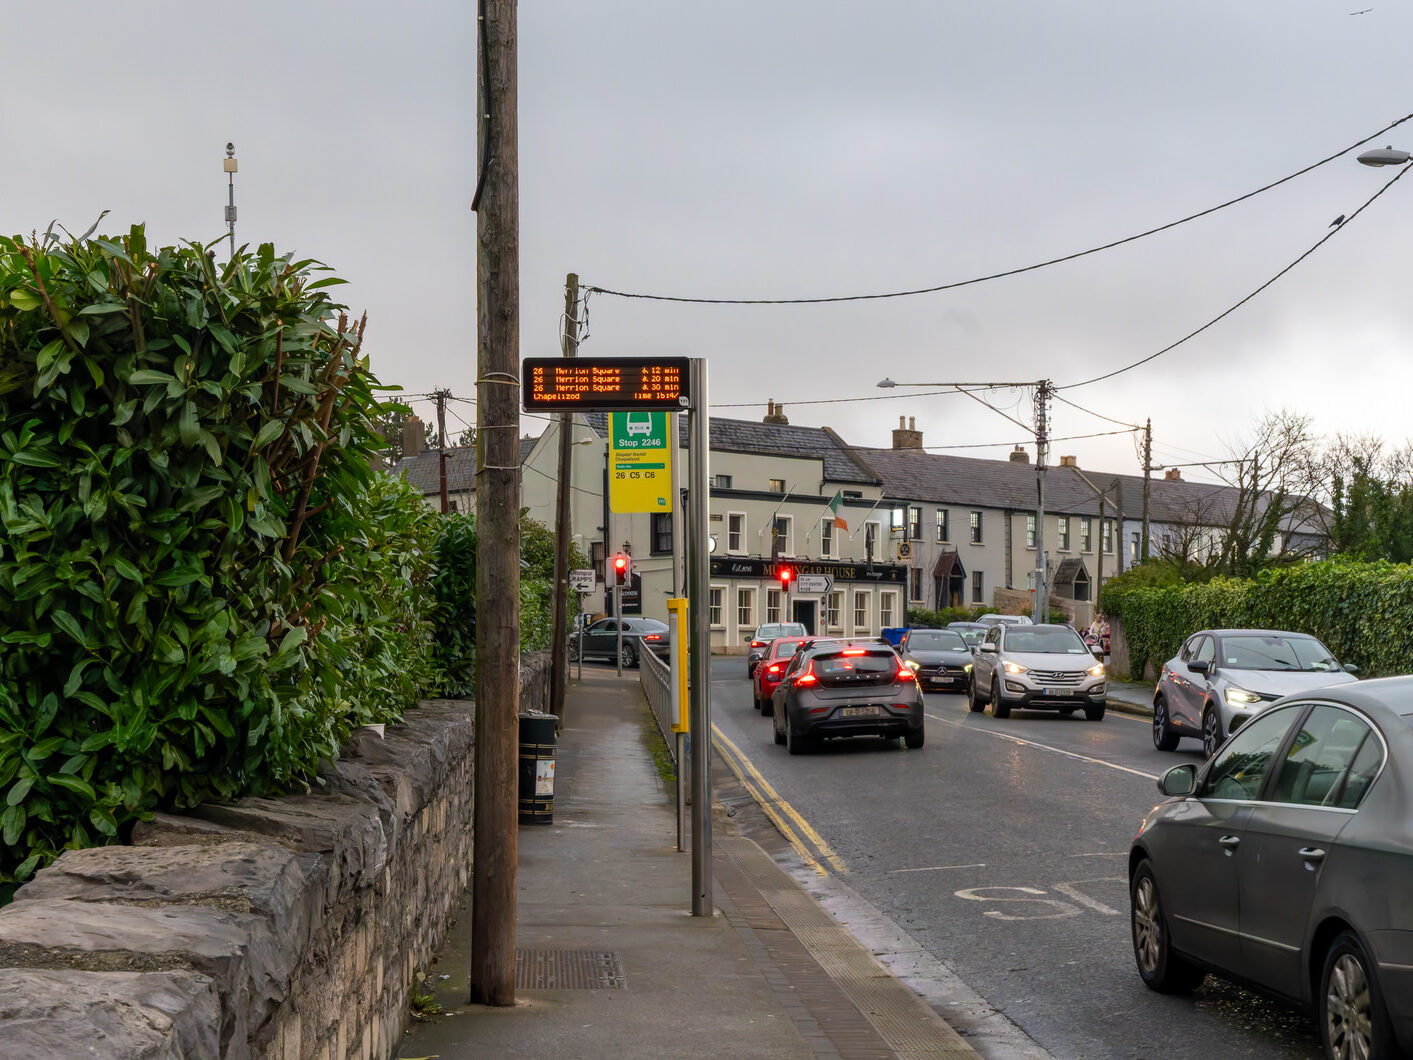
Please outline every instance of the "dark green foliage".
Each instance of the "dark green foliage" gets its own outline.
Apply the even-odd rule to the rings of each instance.
[[[383,444],[375,424],[388,410],[360,352],[363,324],[351,324],[322,289],[337,283],[318,263],[278,257],[268,244],[220,268],[199,245],[149,251],[138,225],[121,239],[0,238],[0,793],[0,881],[23,879],[61,849],[109,841],[150,811],[299,786],[359,723],[395,719],[431,679],[429,566],[436,519],[405,485],[372,471],[370,460]]]
[[[1413,672],[1413,567],[1382,562],[1368,564],[1338,560],[1269,569],[1254,579],[1215,579],[1209,583],[1141,587],[1112,592],[1106,585],[1104,607],[1122,619],[1133,673],[1140,674],[1149,662],[1156,667],[1174,655],[1187,635],[1204,628],[1272,628],[1312,634],[1322,640],[1342,661],[1357,664],[1363,677]]]
[[[1354,558],[1372,561],[1382,559],[1404,564],[1413,558],[1413,492],[1407,484],[1393,477],[1381,477],[1372,472],[1367,460],[1355,457],[1353,474],[1334,473],[1333,478],[1331,545],[1335,552]]]
[[[439,629],[435,648],[438,666],[443,677],[445,695],[472,697],[475,691],[476,573],[476,519],[474,514],[448,516],[436,544],[436,572],[433,578],[435,595],[440,607]],[[551,640],[555,537],[554,531],[522,514],[520,525],[520,651],[527,652],[548,649]],[[570,569],[586,567],[589,561],[579,549],[570,546]],[[570,592],[565,603],[571,616],[577,609],[577,601]]]

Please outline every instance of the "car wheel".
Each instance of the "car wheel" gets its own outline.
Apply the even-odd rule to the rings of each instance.
[[[1202,980],[1205,974],[1182,957],[1171,950],[1165,913],[1151,863],[1144,859],[1135,871],[1131,887],[1131,930],[1134,952],[1140,976],[1150,989],[1163,993],[1191,992]]]
[[[978,713],[984,711],[986,705],[986,701],[978,696],[975,675],[973,674],[969,679],[968,698],[969,696],[969,711]]]
[[[1204,754],[1209,758],[1213,756],[1221,745],[1224,739],[1224,734],[1221,719],[1215,707],[1209,705],[1203,715],[1202,726],[1202,735]]]
[[[637,664],[637,655],[632,646],[625,643],[622,647],[618,657],[623,668],[634,668]]]
[[[1009,717],[1011,707],[1002,700],[998,681],[993,674],[991,686],[990,701],[993,717],[1000,719],[1005,719]]]
[[[1374,968],[1355,934],[1347,931],[1337,937],[1325,958],[1318,997],[1318,1023],[1325,1054],[1331,1060],[1380,1057],[1396,1055],[1395,1039]]]
[[[1178,734],[1171,731],[1167,706],[1165,696],[1159,695],[1154,701],[1153,730],[1152,735],[1155,748],[1161,751],[1170,752],[1176,750],[1180,738]]]
[[[802,754],[806,749],[806,743],[796,727],[791,724],[791,717],[787,709],[784,716],[785,730],[785,741],[788,751],[792,755]]]
[[[1087,721],[1102,721],[1106,712],[1106,703],[1101,703],[1097,705],[1090,704],[1085,706],[1084,710]]]
[[[918,749],[924,747],[925,735],[925,731],[922,725],[914,730],[909,730],[903,737],[905,746],[909,749]]]
[[[569,641],[567,655],[569,662],[577,662],[580,654],[579,645],[579,638],[575,637],[571,637]]]

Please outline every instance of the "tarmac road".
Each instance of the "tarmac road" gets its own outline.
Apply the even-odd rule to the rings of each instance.
[[[831,884],[900,925],[917,943],[1055,1057],[1118,1060],[1238,1057],[1314,1059],[1322,1055],[1307,1017],[1212,977],[1191,997],[1164,997],[1146,990],[1135,971],[1129,936],[1125,859],[1130,841],[1144,813],[1159,801],[1154,780],[1168,766],[1201,755],[1194,741],[1171,755],[1154,750],[1147,720],[1112,712],[1098,723],[1041,712],[1016,712],[1004,721],[968,712],[965,695],[927,693],[927,746],[913,752],[875,738],[829,742],[816,754],[794,757],[773,743],[770,722],[754,711],[742,658],[713,660],[712,713],[720,744],[742,769],[755,770],[774,821],[796,839],[802,874],[814,876],[816,892],[828,896]]]

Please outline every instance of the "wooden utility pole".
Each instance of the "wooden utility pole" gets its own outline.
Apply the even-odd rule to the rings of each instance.
[[[1142,535],[1140,547],[1140,562],[1147,562],[1150,554],[1150,479],[1152,464],[1152,436],[1150,419],[1146,420],[1144,431],[1144,474],[1142,498]]]
[[[519,309],[516,0],[480,0],[481,68],[479,95],[481,166],[477,198],[477,311],[478,334],[476,483],[478,540],[477,545],[476,709],[474,779],[474,849],[471,941],[470,1002],[501,1006],[514,1005],[514,941],[516,913],[520,578],[519,556],[520,466],[518,455],[519,419]]]
[[[447,461],[448,457],[446,437],[446,401],[450,396],[450,390],[441,389],[433,392],[437,408],[438,431],[440,511],[444,515],[449,513],[449,502],[447,472]]]
[[[568,674],[567,645],[567,609],[569,553],[571,533],[570,506],[572,435],[573,417],[571,413],[562,413],[559,418],[559,442],[556,511],[555,593],[552,612],[550,711],[562,720]],[[579,287],[577,274],[569,273],[566,278],[563,336],[563,353],[566,358],[573,358],[577,352]]]

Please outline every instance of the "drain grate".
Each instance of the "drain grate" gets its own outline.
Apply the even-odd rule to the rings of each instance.
[[[541,990],[585,989],[593,990],[612,989],[623,990],[627,987],[618,952],[587,950],[542,950],[516,949],[515,984],[516,989]]]

